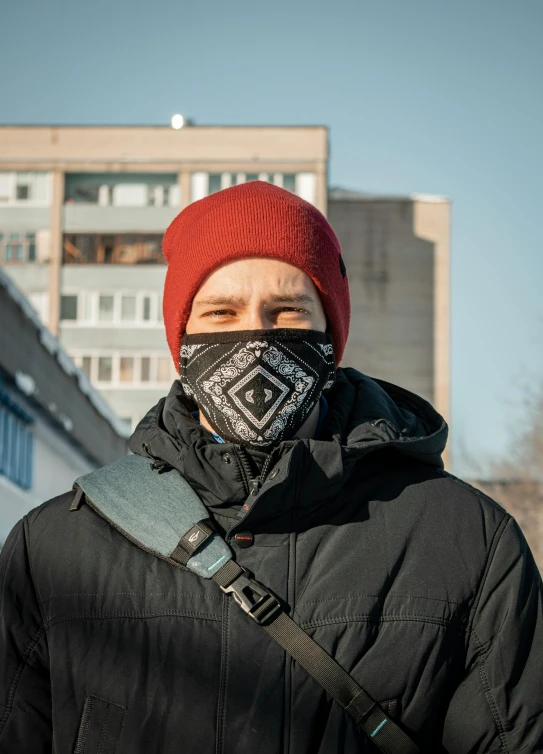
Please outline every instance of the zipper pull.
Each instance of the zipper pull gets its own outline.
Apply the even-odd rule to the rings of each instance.
[[[260,478],[256,478],[258,479],[253,479],[249,481],[249,484],[250,496],[255,496],[258,494],[261,484],[261,482]]]

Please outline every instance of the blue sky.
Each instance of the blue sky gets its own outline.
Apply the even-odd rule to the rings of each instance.
[[[397,0],[275,1],[268,4],[245,0],[188,2],[101,0],[90,3],[20,0],[1,7],[0,123],[167,124],[173,112],[181,112],[204,124],[325,124],[331,129],[330,183],[363,191],[395,194],[434,193],[450,196],[453,210],[452,425],[456,472],[468,473],[470,458],[480,463],[504,453],[511,433],[521,420],[522,392],[543,380],[543,244],[541,230],[543,187],[543,3],[539,0],[453,0]]]

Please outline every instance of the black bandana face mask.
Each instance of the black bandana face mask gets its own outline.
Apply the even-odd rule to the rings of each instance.
[[[331,335],[312,330],[296,329],[273,329],[271,330],[237,331],[184,335],[180,353],[180,380],[186,395],[192,397],[213,428],[224,440],[266,450],[284,440],[292,439],[319,400],[322,393],[332,387],[335,379],[335,367]]]

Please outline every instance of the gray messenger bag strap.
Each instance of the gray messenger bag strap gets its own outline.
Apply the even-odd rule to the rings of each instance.
[[[78,510],[84,501],[137,546],[157,556],[187,568],[203,578],[212,579],[226,595],[230,595],[244,612],[259,625],[337,701],[383,754],[417,754],[418,748],[402,729],[383,712],[381,708],[357,682],[318,644],[290,618],[279,599],[234,561],[232,551],[216,530],[203,503],[182,476],[174,470],[159,474],[152,470],[149,460],[139,456],[131,455],[76,480],[74,487],[77,491],[70,510]],[[137,502],[143,499],[153,500],[153,506],[142,506]]]

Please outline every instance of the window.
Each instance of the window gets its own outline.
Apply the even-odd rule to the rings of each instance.
[[[134,378],[134,357],[120,357],[120,369],[119,378],[121,382],[132,382]]]
[[[90,380],[91,377],[91,370],[92,362],[91,357],[87,356],[83,356],[81,360],[81,369],[84,373]]]
[[[16,203],[30,203],[48,205],[50,200],[50,174],[46,172],[0,172],[0,202],[9,204]]]
[[[159,298],[158,293],[145,291],[133,292],[120,290],[115,292],[104,292],[84,290],[74,293],[68,289],[64,295],[77,297],[77,317],[70,316],[66,319],[71,319],[81,325],[97,327],[111,326],[132,327],[155,327],[162,322],[162,315],[158,307]]]
[[[170,382],[171,378],[171,363],[170,358],[166,357],[158,357],[157,362],[157,382]]]
[[[136,207],[146,206],[147,202],[147,186],[142,183],[140,184],[120,184],[113,187],[113,205],[117,206]]]
[[[35,262],[37,254],[36,251],[36,233],[29,233],[9,232],[0,234],[0,264],[3,260],[7,263],[18,263]]]
[[[10,233],[8,237],[9,240],[6,246],[5,255],[6,262],[19,262],[22,258],[22,250],[21,237],[19,233]]]
[[[99,295],[99,321],[104,322],[112,322],[114,313],[114,295]]]
[[[294,193],[296,189],[296,174],[283,174],[283,188]]]
[[[91,355],[74,355],[74,361],[88,378],[97,382],[99,389],[107,384],[109,388],[122,389],[149,387],[156,389],[158,383],[169,384],[175,376],[170,356],[157,354],[143,355],[128,352],[114,353],[105,351]]]
[[[79,203],[94,204],[100,206],[123,206],[127,207],[142,206],[168,206],[168,192],[170,188],[178,186],[178,175],[173,173],[68,173],[65,176],[65,200],[66,204]]]
[[[178,196],[180,196],[177,189],[180,188],[176,185],[149,185],[147,188],[147,204],[150,206],[155,206],[159,207],[166,206],[178,206],[179,202]]]
[[[113,361],[112,357],[98,357],[98,381],[103,382],[111,382],[112,378],[113,366]]]
[[[149,382],[150,380],[151,365],[151,361],[150,357],[141,357],[141,382]]]
[[[208,194],[212,194],[217,192],[221,190],[221,174],[209,174]]]
[[[121,298],[121,321],[136,321],[136,295],[123,295]]]
[[[313,203],[316,196],[316,173],[287,173],[262,171],[260,172],[244,172],[234,173],[230,172],[218,173],[195,172],[191,174],[191,201],[195,201],[218,191],[235,185],[258,180],[270,183],[292,192]]]
[[[60,320],[77,320],[78,316],[78,299],[77,295],[61,295],[61,303]]]
[[[35,234],[31,233],[26,234],[28,261],[33,263],[36,259],[36,243]]]
[[[30,173],[26,173],[22,172],[16,174],[16,200],[27,200],[33,198],[31,195],[31,188],[30,186],[32,182]]]
[[[72,192],[71,201],[79,203],[89,203],[98,204],[100,187],[96,184],[82,182],[74,186]]]
[[[23,489],[31,489],[32,485],[33,457],[33,435],[30,428],[32,420],[3,390],[0,383],[0,472],[12,482]]]

